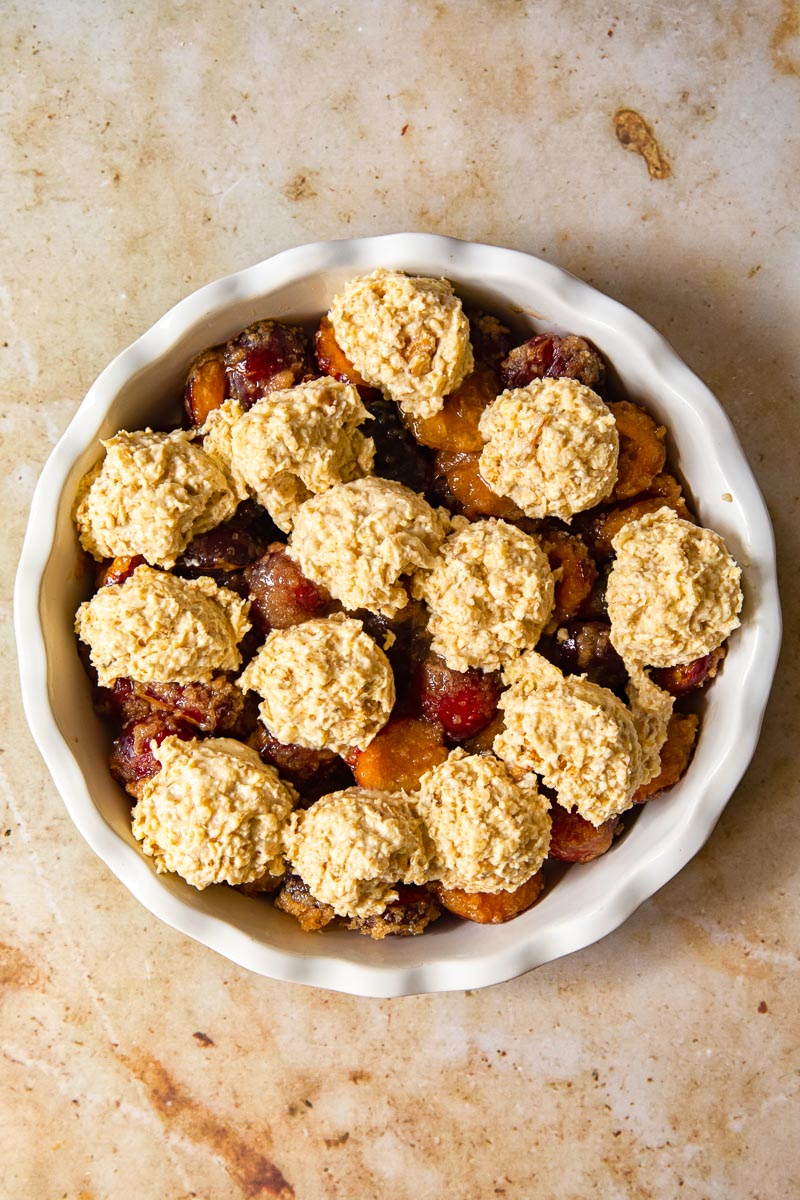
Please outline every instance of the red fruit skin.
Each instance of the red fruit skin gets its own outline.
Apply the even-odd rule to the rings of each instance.
[[[681,696],[705,686],[715,675],[725,655],[725,648],[720,648],[687,664],[665,668],[654,669],[650,674],[654,683],[674,696]]]
[[[428,720],[438,722],[443,728],[446,736],[452,740],[462,740],[473,736],[488,725],[496,715],[501,686],[498,674],[486,674],[473,668],[463,673],[453,670],[437,655],[429,655],[418,668],[412,691],[421,712]]]

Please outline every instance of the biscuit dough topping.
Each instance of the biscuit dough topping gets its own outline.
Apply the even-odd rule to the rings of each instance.
[[[527,775],[522,782],[515,782],[502,762],[490,755],[466,755],[462,749],[455,749],[445,762],[431,769],[422,778],[416,803],[434,847],[429,876],[449,888],[486,892],[513,891],[527,881],[542,865],[549,847],[551,823],[548,800],[539,793],[534,775]]]
[[[298,796],[292,787],[280,779],[275,769],[264,764],[254,750],[231,738],[184,741],[171,735],[152,751],[162,769],[145,783],[142,794],[134,809],[132,829],[146,854],[153,858],[157,872],[175,872],[199,890],[219,882],[234,885],[249,883],[266,874],[283,875],[283,830]]]
[[[445,539],[433,570],[416,574],[412,588],[413,596],[424,599],[432,610],[429,624],[433,652],[441,655],[452,669],[462,671],[475,666],[491,672],[504,665],[523,650],[535,646],[553,608],[554,582],[547,558],[535,538],[501,520],[491,518],[466,525]]]
[[[313,619],[285,629],[273,630],[254,659],[250,662],[239,680],[240,688],[257,692],[263,699],[259,710],[264,724],[283,743],[343,753],[354,747],[365,749],[387,721],[395,700],[394,677],[386,655],[364,631],[361,622],[338,614],[329,618]]]
[[[579,814],[596,826],[629,808],[642,776],[642,751],[631,711],[610,691],[578,676],[566,676],[535,651],[529,651],[506,667],[503,678],[510,685],[498,704],[504,711],[506,729],[494,739],[493,751],[513,769],[537,772],[548,786],[557,791],[559,804],[568,809],[576,807]]]
[[[740,623],[738,616],[742,604],[741,573],[720,535],[679,518],[673,510],[666,507],[627,524],[611,541],[617,555],[608,581],[607,596],[612,644],[627,662],[662,667],[688,663],[716,649]]]
[[[529,518],[557,517],[568,521],[573,514],[586,510],[609,496],[616,481],[619,443],[615,419],[595,391],[572,378],[537,378],[525,387],[505,390],[484,412],[479,422],[480,434],[487,440],[479,461],[481,475],[495,492],[514,500]]]
[[[667,738],[668,729],[674,706],[674,697],[656,685],[641,667],[633,665],[628,667],[629,681],[626,689],[643,756],[640,786],[657,777],[661,769],[660,752]]]
[[[216,584],[209,576],[189,581],[141,564],[125,582],[100,588],[92,598],[79,606],[75,622],[76,633],[89,647],[100,686],[112,686],[116,678],[125,677],[142,682],[165,682],[186,683],[210,681],[216,673],[237,670],[242,659],[237,646],[250,627],[247,603],[233,592]]]
[[[306,810],[297,810],[290,819],[285,835],[286,855],[317,900],[331,905],[338,915],[346,917],[365,917],[377,914],[398,897],[396,883],[421,884],[427,879],[428,853],[423,825],[412,803],[404,794],[353,787],[326,795]]]
[[[244,415],[244,410],[236,399],[231,397],[225,400],[221,406],[212,409],[200,431],[203,439],[202,443],[203,451],[218,464],[224,473],[230,487],[239,502],[246,500],[249,494],[246,482],[235,469],[233,462],[233,446],[232,442],[233,428]]]
[[[355,387],[324,376],[286,390],[267,392],[249,411],[233,422],[230,429],[231,474],[234,480],[241,481],[286,533],[291,529],[294,512],[304,500],[337,484],[362,477],[372,470],[375,444],[357,428],[369,416]]]
[[[192,538],[217,526],[232,515],[238,502],[220,466],[192,441],[192,432],[177,430],[167,434],[150,431],[122,432],[104,442],[105,458],[81,482],[74,514],[82,547],[96,559],[141,555],[152,565],[171,568]]]
[[[376,477],[367,478],[335,486],[303,503],[296,515],[288,552],[308,578],[324,587],[350,610],[363,608],[392,617],[408,603],[408,592],[399,580],[415,571],[434,567],[436,552],[452,525],[444,510],[434,510],[420,495],[396,482]]]
[[[350,280],[334,299],[329,315],[338,344],[367,383],[380,388],[409,415],[423,418],[432,416],[442,408],[444,397],[457,388],[473,367],[473,356],[469,338],[469,324],[448,280],[407,276],[404,272],[379,269],[371,274]]]

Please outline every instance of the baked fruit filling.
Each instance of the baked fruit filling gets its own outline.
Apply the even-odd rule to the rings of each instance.
[[[229,886],[296,919],[302,930],[349,929],[376,938],[419,935],[443,913],[481,924],[503,923],[531,909],[564,873],[607,853],[643,806],[675,786],[689,767],[701,724],[700,694],[720,670],[741,606],[740,571],[719,535],[698,525],[668,460],[665,427],[632,398],[612,390],[604,358],[584,337],[545,330],[519,337],[494,314],[465,310],[451,283],[383,269],[349,280],[313,329],[264,318],[188,364],[181,429],[119,431],[79,487],[74,513],[81,545],[93,561],[94,589],[75,615],[80,654],[93,683],[95,705],[110,727],[109,771],[133,799],[132,832],[159,872],[175,872],[194,887]]]

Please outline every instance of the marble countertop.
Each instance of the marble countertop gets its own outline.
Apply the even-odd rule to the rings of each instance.
[[[464,0],[460,3],[239,3],[149,0],[137,5],[38,0],[3,5],[0,300],[3,692],[0,696],[0,1196],[98,1200],[133,1195],[174,1200],[379,1200],[702,1197],[706,1200],[778,1200],[800,1195],[798,1139],[798,690],[797,213],[800,10],[795,2],[657,4]],[[565,267],[635,309],[660,329],[724,403],[744,443],[774,518],[781,560],[787,639],[758,754],[705,849],[618,931],[588,950],[486,991],[373,1002],[256,978],[156,922],[79,839],[33,744],[20,711],[10,597],[29,501],[40,468],[99,369],[174,302],[200,284],[302,241],[408,229],[437,232],[529,250]]]

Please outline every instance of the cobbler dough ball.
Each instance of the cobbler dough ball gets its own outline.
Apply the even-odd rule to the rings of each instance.
[[[619,441],[614,417],[594,390],[570,378],[536,379],[525,387],[506,390],[482,413],[479,429],[486,442],[479,461],[480,473],[495,493],[512,498],[529,518],[557,517],[565,521],[609,497],[616,481]]]
[[[350,611],[363,608],[392,617],[408,603],[408,593],[399,580],[420,568],[429,569],[435,565],[435,554],[451,526],[445,510],[434,510],[421,496],[400,484],[375,476],[336,486],[306,501],[297,512],[288,552],[308,578],[324,587]]]
[[[469,337],[469,324],[448,280],[406,276],[403,272],[378,269],[370,275],[352,279],[334,299],[329,315],[337,342],[367,383],[382,390],[397,402],[408,415],[423,418],[432,416],[442,408],[444,397],[457,388],[474,366]]]
[[[266,393],[252,408],[230,424],[230,473],[236,484],[244,486],[269,512],[276,524],[287,533],[291,529],[294,514],[301,503],[311,495],[323,492],[333,485],[364,476],[372,470],[375,444],[357,428],[369,416],[355,387],[326,377],[309,381],[292,388]],[[226,453],[224,425],[230,418],[220,417],[214,422],[212,413],[212,446],[219,453]],[[213,432],[215,424],[220,427],[216,439]]]
[[[659,667],[688,663],[715,650],[740,623],[738,617],[742,604],[739,568],[729,553],[721,536],[678,517],[672,509],[666,507],[627,524],[611,542],[616,554],[607,589],[608,612],[611,623],[611,641],[625,661]]]
[[[161,766],[160,772],[147,781],[133,812],[132,834],[142,843],[143,852],[153,858],[157,872],[175,872],[199,890],[216,883],[238,885],[252,882],[265,874],[283,875],[283,831],[298,796],[291,786],[282,781],[273,767],[264,764],[254,750],[231,738],[184,741],[171,735],[152,751]]]
[[[80,483],[74,515],[82,547],[96,559],[141,555],[152,565],[171,568],[193,538],[225,521],[234,513],[238,500],[219,465],[192,441],[193,432],[177,430],[167,434],[150,431],[122,432],[104,442],[105,458]]]
[[[380,913],[397,898],[396,883],[421,884],[427,879],[428,856],[423,825],[410,800],[403,794],[354,787],[326,795],[306,810],[295,812],[290,819],[285,836],[286,855],[315,898],[330,905],[340,917],[366,917]]]
[[[141,682],[208,683],[216,673],[237,670],[242,659],[237,646],[250,627],[247,603],[230,590],[219,586],[209,577],[188,580],[142,565],[123,583],[103,587],[88,601],[83,603],[76,614],[75,631],[89,647],[100,686],[112,686],[116,678],[127,677]]]
[[[262,721],[281,742],[343,754],[353,747],[366,748],[387,721],[395,700],[394,677],[386,655],[365,632],[360,621],[338,615],[272,631],[254,659],[249,663],[238,683],[243,690],[253,690],[263,698],[259,710]]]
[[[634,723],[642,751],[642,766],[640,786],[649,782],[661,773],[661,749],[666,742],[675,699],[667,692],[656,685],[641,667],[629,664],[629,681],[626,690]]]
[[[466,755],[462,749],[453,751],[445,762],[433,768],[422,777],[417,805],[434,847],[429,874],[448,888],[458,888],[470,892],[514,891],[524,883],[541,867],[549,848],[551,823],[548,800],[539,793],[534,776],[530,775],[520,782],[515,782],[502,762],[490,755]]]
[[[535,538],[501,520],[488,519],[466,525],[445,539],[433,570],[414,576],[413,595],[426,601],[431,611],[429,630],[433,637],[431,649],[444,658],[450,668],[461,671],[475,666],[489,671],[499,668],[523,650],[535,646],[553,608],[554,582],[547,558]]]
[[[504,710],[505,730],[494,739],[494,752],[514,770],[537,772],[558,794],[558,802],[569,810],[574,804],[579,814],[596,826],[631,807],[633,795],[642,780],[643,755],[633,718],[627,707],[613,693],[578,676],[567,677],[535,651],[529,651],[510,664],[503,674],[509,689],[500,696],[499,707]]]

